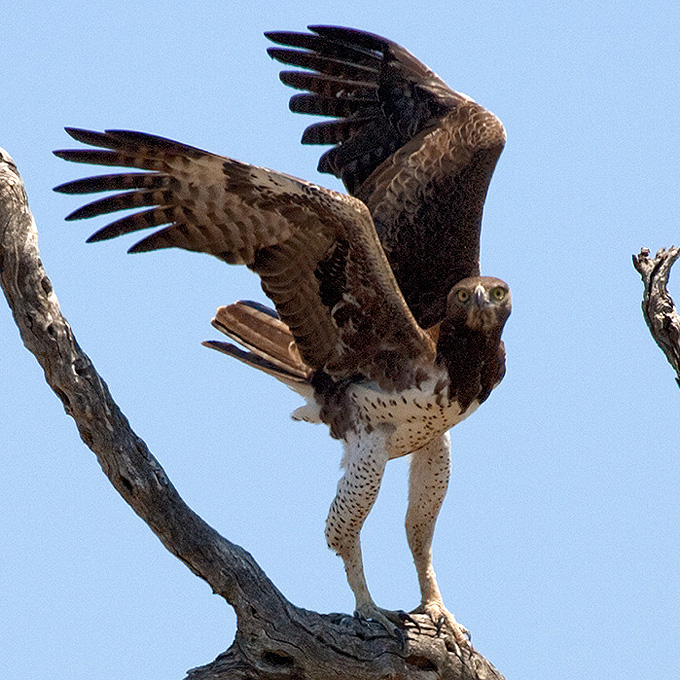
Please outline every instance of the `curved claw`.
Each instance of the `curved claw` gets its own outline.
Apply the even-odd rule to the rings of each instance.
[[[394,611],[382,609],[374,605],[368,605],[357,609],[354,613],[354,617],[362,623],[367,623],[371,621],[381,624],[387,631],[392,636],[404,644],[405,638],[403,630],[404,622],[407,620],[417,624],[408,613],[401,611]]]
[[[450,633],[458,645],[465,648],[471,648],[471,635],[467,628],[456,621],[452,613],[447,610],[440,601],[419,606],[410,613],[415,614],[427,614],[435,625],[437,637],[441,636],[442,631],[446,631]]]
[[[402,610],[398,610],[400,611],[395,612],[398,616],[402,624],[408,622],[414,625],[419,634],[421,632],[421,628],[419,623],[409,613]]]
[[[454,637],[459,644],[470,645],[471,641],[471,634],[468,629],[455,621],[452,622],[448,620],[446,616],[442,614],[439,617],[436,622],[436,633],[438,637],[441,636],[442,629],[446,626],[450,629],[454,636]]]

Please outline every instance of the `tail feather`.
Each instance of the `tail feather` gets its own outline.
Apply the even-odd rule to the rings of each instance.
[[[229,343],[217,341],[207,341],[204,345],[222,352],[275,377],[292,387],[291,383],[295,384],[308,383],[313,371],[301,358],[297,349],[294,338],[286,324],[279,319],[275,312],[260,304],[249,301],[241,301],[219,308],[212,322],[213,326],[249,351],[245,351]]]

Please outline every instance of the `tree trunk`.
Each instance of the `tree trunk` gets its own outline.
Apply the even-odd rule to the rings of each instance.
[[[238,627],[232,646],[212,663],[190,670],[185,680],[250,679],[310,679],[436,678],[475,680],[503,678],[494,667],[471,647],[462,648],[434,626],[428,617],[415,615],[405,623],[403,640],[393,638],[377,623],[360,621],[346,614],[321,614],[301,609],[288,602],[247,551],[223,538],[186,505],[157,461],[134,431],[111,397],[108,388],[78,344],[59,307],[58,301],[40,261],[35,223],[29,209],[23,184],[11,157],[0,148],[0,281],[24,343],[44,369],[46,380],[75,421],[83,441],[94,452],[105,474],[126,502],[143,519],[169,550],[235,608]]]

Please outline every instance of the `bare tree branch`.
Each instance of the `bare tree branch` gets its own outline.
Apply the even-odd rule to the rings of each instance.
[[[222,537],[184,503],[157,460],[133,431],[92,364],[79,347],[67,321],[62,316],[55,293],[40,261],[35,223],[29,209],[23,184],[11,157],[0,148],[0,281],[26,347],[31,351],[44,369],[46,380],[75,421],[83,441],[94,452],[105,474],[126,502],[146,522],[163,544],[230,604],[237,614],[238,628],[232,647],[210,664],[190,671],[186,680],[305,678],[311,679],[436,678],[459,680],[503,679],[501,675],[476,650],[459,648],[451,638],[440,635],[426,616],[414,616],[401,641],[390,636],[379,624],[359,621],[344,614],[321,615],[291,605],[246,551]]]
[[[680,316],[676,310],[674,303],[667,290],[667,285],[671,268],[680,255],[680,248],[672,247],[659,250],[654,258],[650,258],[650,252],[647,248],[643,248],[638,256],[633,255],[633,262],[636,269],[641,275],[644,285],[644,296],[642,304],[643,315],[653,337],[677,373],[676,381],[680,387]]]

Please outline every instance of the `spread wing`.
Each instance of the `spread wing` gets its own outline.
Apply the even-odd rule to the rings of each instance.
[[[294,336],[303,360],[314,369],[323,368],[336,378],[363,376],[389,388],[413,377],[422,357],[432,357],[433,343],[416,324],[397,287],[378,240],[368,210],[360,201],[292,177],[203,151],[166,139],[137,132],[111,130],[101,133],[68,128],[73,139],[98,148],[54,152],[69,161],[145,170],[92,177],[61,185],[55,190],[66,193],[89,193],[105,191],[123,191],[76,209],[67,219],[83,218],[129,209],[142,209],[114,222],[92,235],[90,241],[107,239],[146,228],[166,225],[131,247],[130,253],[173,247],[211,254],[229,263],[244,264],[260,275],[263,289]]]
[[[407,304],[422,327],[430,327],[444,317],[447,292],[458,280],[479,274],[479,247],[482,210],[491,176],[505,142],[505,129],[495,116],[466,96],[452,90],[433,72],[398,44],[379,36],[349,28],[310,25],[311,33],[267,32],[267,38],[286,48],[269,48],[269,54],[282,63],[306,69],[280,72],[282,83],[305,92],[290,99],[291,111],[330,117],[334,120],[311,124],[304,132],[302,143],[335,145],[320,158],[319,170],[341,178],[349,192],[364,201],[369,208],[379,236]]]

